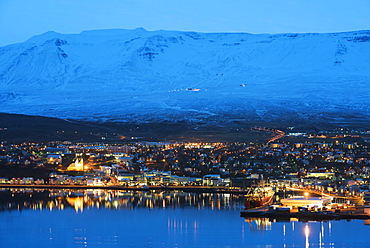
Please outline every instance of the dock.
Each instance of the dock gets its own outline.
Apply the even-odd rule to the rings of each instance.
[[[370,219],[370,214],[364,213],[363,207],[356,207],[352,209],[339,209],[335,211],[298,211],[298,209],[279,210],[279,209],[274,210],[268,207],[263,207],[241,211],[240,216],[242,217],[265,218],[275,219],[280,220],[288,220],[292,218],[297,219],[301,221],[306,221],[335,220],[339,220],[344,219],[348,220],[357,219],[364,219],[362,220]]]

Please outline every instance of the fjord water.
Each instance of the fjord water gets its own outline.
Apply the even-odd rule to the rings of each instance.
[[[4,189],[0,194],[0,239],[1,247],[370,247],[370,240],[366,234],[370,231],[370,225],[365,225],[364,220],[315,222],[277,221],[266,219],[245,219],[238,216],[243,208],[243,196],[226,194],[205,194],[168,191],[128,192],[124,191],[84,190],[73,191],[69,190],[14,190]]]

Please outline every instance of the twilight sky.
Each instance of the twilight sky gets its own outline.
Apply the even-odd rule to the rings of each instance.
[[[148,30],[172,30],[210,32],[231,32],[268,33],[337,32],[370,29],[370,0],[233,0],[0,0],[0,46],[22,42],[33,36],[52,30],[61,33],[79,33],[84,30],[117,28],[128,29],[142,27]]]

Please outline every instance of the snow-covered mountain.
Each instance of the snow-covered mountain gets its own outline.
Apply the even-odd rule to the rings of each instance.
[[[140,28],[133,30],[105,30],[85,31],[79,34],[63,34],[48,32],[34,37],[25,42],[0,48],[0,112],[69,118],[126,121],[171,121],[184,120],[197,121],[260,120],[271,121],[288,120],[333,121],[344,122],[370,119],[370,31],[322,34],[263,34],[255,35],[244,33],[205,33],[170,31],[147,31]]]

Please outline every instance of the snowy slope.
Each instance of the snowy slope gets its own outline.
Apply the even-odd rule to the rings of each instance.
[[[169,31],[148,31],[140,28],[133,30],[102,30],[86,31],[76,35],[49,32],[36,36],[25,42],[0,48],[0,112],[28,114],[67,118],[127,121],[189,120],[222,122],[226,120],[247,119],[272,121],[294,119],[351,121],[351,119],[368,119],[370,115],[370,31],[324,34],[267,34],[255,35],[243,33],[204,33]]]

